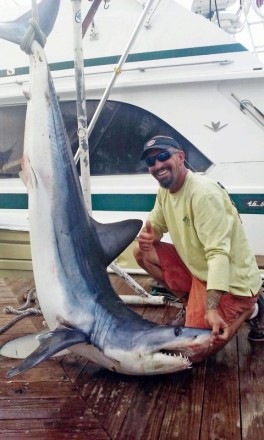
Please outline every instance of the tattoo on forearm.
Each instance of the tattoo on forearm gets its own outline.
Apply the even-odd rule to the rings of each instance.
[[[217,309],[221,299],[221,297],[225,292],[217,290],[212,290],[212,289],[207,291],[206,306],[206,310],[213,310]]]

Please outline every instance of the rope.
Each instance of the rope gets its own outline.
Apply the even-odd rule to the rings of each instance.
[[[36,292],[36,290],[37,289],[33,288],[29,290],[27,294],[27,298],[25,304],[18,308],[15,308],[11,306],[8,306],[4,308],[4,312],[8,314],[15,314],[19,316],[14,317],[10,322],[0,328],[0,334],[4,333],[6,331],[23,318],[31,316],[42,315],[42,312],[39,305],[38,306],[34,308],[28,306],[33,302],[37,301]]]
[[[31,49],[33,41],[36,40],[43,48],[45,45],[46,41],[46,37],[44,33],[42,31],[38,23],[35,19],[30,19],[29,22],[29,26],[21,42],[20,47],[23,51],[29,55],[31,53]]]

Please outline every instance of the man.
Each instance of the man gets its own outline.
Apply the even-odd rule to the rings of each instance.
[[[224,188],[216,182],[206,177],[192,172],[185,167],[185,157],[184,152],[176,140],[166,136],[155,136],[145,144],[141,159],[145,160],[150,172],[160,185],[154,207],[149,216],[145,226],[140,233],[138,243],[133,253],[138,263],[142,267],[160,283],[177,296],[182,298],[186,305],[186,326],[202,328],[212,328],[212,345],[221,347],[229,340],[245,319],[249,319],[251,329],[248,339],[264,341],[264,297],[260,292],[262,282],[255,258],[249,246],[237,211]],[[174,244],[161,242],[162,235],[168,231]]]

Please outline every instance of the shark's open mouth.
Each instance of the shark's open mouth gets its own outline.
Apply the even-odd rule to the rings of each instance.
[[[177,357],[177,356],[181,355],[181,354],[179,350],[162,350],[158,352],[164,355]]]

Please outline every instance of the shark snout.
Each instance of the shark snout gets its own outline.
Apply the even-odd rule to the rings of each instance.
[[[151,328],[147,331],[134,334],[131,332],[126,338],[124,344],[110,348],[108,344],[105,348],[104,354],[113,366],[109,369],[127,374],[142,374],[146,375],[171,373],[190,368],[192,362],[198,362],[203,359],[203,356],[207,357],[207,353],[210,345],[210,341],[211,331],[209,330],[168,326],[156,326]]]

